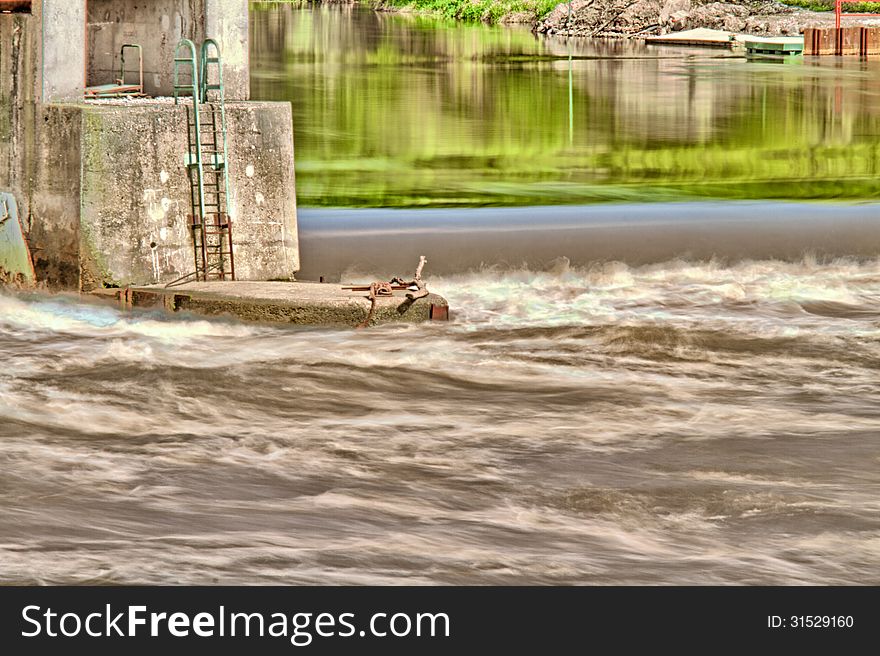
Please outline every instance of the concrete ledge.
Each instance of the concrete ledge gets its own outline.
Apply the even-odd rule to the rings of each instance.
[[[94,295],[115,300],[125,307],[157,307],[176,312],[182,311],[211,316],[230,315],[246,321],[288,323],[302,325],[355,327],[368,317],[371,303],[366,292],[345,290],[340,285],[327,283],[235,281],[229,282],[189,283],[173,287],[151,286],[96,290]],[[395,291],[393,297],[378,297],[371,325],[390,323],[419,323],[433,319],[444,320],[448,318],[448,301],[435,293],[411,303],[406,297],[404,291]]]

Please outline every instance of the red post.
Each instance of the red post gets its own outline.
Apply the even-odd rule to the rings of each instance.
[[[835,26],[839,31],[841,24],[842,0],[835,0]]]

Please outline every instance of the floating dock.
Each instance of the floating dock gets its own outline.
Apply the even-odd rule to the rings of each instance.
[[[744,45],[748,54],[770,55],[785,56],[802,54],[804,50],[804,37],[775,37],[771,38],[751,37],[744,41]]]
[[[749,55],[768,55],[787,56],[803,54],[809,56],[823,55],[842,56],[880,56],[880,27],[853,26],[836,28],[805,28],[803,36],[778,37],[764,37],[702,28],[645,37],[645,43],[656,45],[676,45],[731,48],[744,47]]]
[[[433,292],[412,302],[406,295],[407,291],[395,290],[391,296],[378,296],[375,300],[375,309],[370,317],[372,302],[367,291],[345,289],[342,284],[303,282],[213,281],[209,282],[193,282],[171,287],[157,285],[95,290],[92,294],[96,297],[115,301],[125,308],[163,309],[170,312],[186,312],[209,316],[231,316],[242,320],[316,326],[357,327],[366,323],[369,317],[369,325],[392,323],[417,323],[433,320],[448,320],[449,313],[447,300]]]
[[[799,36],[791,37],[762,37],[732,32],[702,28],[646,37],[645,42],[649,44],[660,45],[682,45],[727,48],[731,49],[740,47],[744,47],[749,54],[764,54],[787,55],[800,54],[804,49],[804,38]]]

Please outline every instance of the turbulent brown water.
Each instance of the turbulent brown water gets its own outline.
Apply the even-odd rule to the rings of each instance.
[[[365,330],[308,330],[128,313],[63,297],[0,295],[0,583],[280,583],[877,584],[880,541],[880,260],[795,261],[756,261],[733,264],[675,262],[634,268],[619,264],[545,271],[497,271],[428,281],[456,309],[452,323]]]
[[[770,63],[618,42],[565,43],[536,39],[527,32],[322,7],[315,11],[254,4],[251,58],[255,98],[293,101],[300,205],[368,205],[379,209],[307,209],[300,213],[303,277],[404,273],[426,252],[429,288],[446,296],[454,309],[451,323],[368,329],[299,329],[116,310],[67,296],[0,294],[0,583],[879,584],[880,551],[880,275],[874,205],[633,205],[686,198],[877,199],[876,62]],[[386,210],[452,204],[527,205],[511,209]],[[564,201],[630,200],[600,208],[535,208]]]

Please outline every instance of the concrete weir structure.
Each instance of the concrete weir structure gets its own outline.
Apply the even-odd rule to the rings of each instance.
[[[194,204],[187,164],[190,151],[190,97],[174,101],[174,53],[182,38],[199,44],[209,38],[216,41],[222,56],[227,144],[225,215],[231,220],[235,283],[215,282],[216,289],[243,281],[292,281],[300,268],[295,195],[292,117],[290,104],[249,100],[248,0],[0,0],[0,191],[16,201],[18,221],[0,223],[0,229],[10,233],[0,244],[26,244],[27,258],[0,257],[0,262],[30,262],[31,272],[0,272],[0,280],[34,280],[41,288],[84,292],[163,285],[194,273],[197,267],[192,218]],[[138,75],[138,93],[96,100],[91,90],[101,85],[123,84]],[[123,56],[126,44],[137,44],[142,58],[132,64],[133,50]],[[297,284],[291,282],[282,295],[288,302]],[[309,303],[315,291],[309,287],[301,302]],[[200,290],[199,297],[211,296],[213,287]],[[226,293],[224,303],[237,296]],[[347,318],[324,323],[346,323]]]
[[[172,70],[175,46],[182,37],[200,42],[208,33],[219,42],[222,53],[229,132],[230,215],[234,219],[237,275],[241,279],[290,279],[299,268],[294,181],[294,162],[291,111],[288,103],[250,102],[247,58],[248,24],[247,3],[242,0],[38,0],[31,3],[31,12],[0,15],[0,188],[14,194],[33,257],[36,279],[49,288],[89,290],[102,287],[166,282],[193,270],[193,249],[189,226],[190,190],[184,159],[188,151],[186,98],[178,106],[167,98],[173,94]],[[144,54],[144,93],[149,97],[87,102],[83,99],[86,87],[113,81],[119,73],[120,47],[125,43],[138,43]]]

